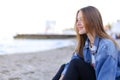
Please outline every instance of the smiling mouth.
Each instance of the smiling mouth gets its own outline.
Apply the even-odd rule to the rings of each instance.
[[[83,29],[83,27],[78,27],[79,30]]]

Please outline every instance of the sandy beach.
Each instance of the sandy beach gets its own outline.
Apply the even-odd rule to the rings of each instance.
[[[67,46],[69,47],[65,47],[52,50],[39,52],[23,53],[19,53],[3,55],[0,55],[0,80],[51,80],[52,78],[56,73],[60,66],[64,63],[68,62],[71,57],[73,52],[75,48],[75,46]],[[117,41],[120,46],[120,40]]]
[[[61,64],[66,63],[70,59],[75,47],[73,46],[68,46],[70,47],[65,47],[57,49],[46,51],[40,52],[28,53],[14,54],[4,55],[0,55],[0,80],[51,80],[52,78],[55,74],[59,68]]]

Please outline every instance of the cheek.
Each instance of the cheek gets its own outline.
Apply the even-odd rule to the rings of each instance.
[[[85,28],[81,29],[78,30],[79,34],[86,34],[86,32]]]
[[[86,33],[85,27],[84,29],[83,27],[82,31]]]
[[[77,30],[80,31],[86,31],[84,27],[77,27]]]

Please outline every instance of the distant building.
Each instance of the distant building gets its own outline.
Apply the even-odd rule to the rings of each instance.
[[[120,39],[120,21],[118,19],[118,21],[112,24],[111,31],[112,33],[111,34],[114,38],[119,39]]]
[[[120,34],[120,21],[116,21],[118,22],[113,23],[111,29],[112,32],[118,34]]]
[[[55,31],[56,21],[52,20],[47,20],[45,24],[46,29],[45,27],[45,33],[54,33]]]

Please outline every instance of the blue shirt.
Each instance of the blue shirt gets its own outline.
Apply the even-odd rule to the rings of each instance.
[[[92,55],[95,61],[94,62],[94,67],[96,75],[97,80],[120,80],[120,69],[118,67],[118,50],[114,43],[109,39],[103,38],[101,38],[97,36],[96,37],[94,41],[94,44],[95,48],[93,50],[95,51],[91,51],[89,45],[89,40],[87,39],[85,43],[84,50],[83,48],[84,57],[84,61],[88,63],[92,64],[93,58],[92,60]],[[78,58],[79,55],[75,55],[77,54],[76,52],[74,56],[73,54],[73,58],[76,58],[74,57]],[[66,65],[69,66],[69,63]],[[65,69],[67,70],[67,66]],[[63,71],[64,73],[66,72],[64,71]]]

